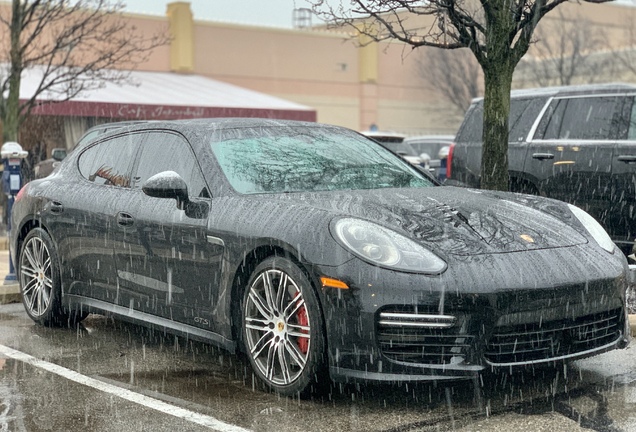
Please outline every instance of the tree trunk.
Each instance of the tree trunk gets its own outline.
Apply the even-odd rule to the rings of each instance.
[[[481,188],[486,189],[507,191],[509,187],[508,158],[509,118],[511,84],[513,68],[508,67],[504,62],[491,62],[484,70],[484,76],[485,82],[483,139],[481,169]]]
[[[11,45],[10,49],[11,65],[9,80],[9,93],[2,113],[3,133],[3,143],[9,141],[18,141],[18,134],[20,123],[20,102],[19,102],[22,67],[22,55],[20,41],[22,22],[22,12],[20,0],[13,0],[11,26],[10,30],[11,36]]]

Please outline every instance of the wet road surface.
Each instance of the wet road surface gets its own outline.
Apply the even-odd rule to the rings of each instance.
[[[77,329],[49,329],[35,325],[25,314],[21,304],[0,306],[0,431],[191,431],[208,430],[231,431],[371,431],[383,432],[460,430],[465,431],[636,431],[636,346],[577,362],[566,368],[536,370],[523,373],[487,375],[474,382],[468,381],[450,385],[426,384],[393,386],[379,385],[333,385],[331,390],[310,400],[283,398],[265,391],[255,382],[246,361],[205,344],[190,341],[93,314]]]

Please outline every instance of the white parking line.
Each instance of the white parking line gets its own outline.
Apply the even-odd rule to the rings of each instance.
[[[72,381],[101,391],[166,414],[203,426],[222,432],[251,432],[248,430],[219,420],[213,417],[178,407],[156,399],[110,384],[88,377],[77,372],[43,360],[38,359],[32,356],[0,344],[0,354],[12,359],[18,360],[51,373],[58,375]]]

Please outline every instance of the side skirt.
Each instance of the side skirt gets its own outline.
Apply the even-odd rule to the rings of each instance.
[[[71,294],[66,294],[63,299],[72,306],[88,307],[90,312],[107,312],[115,315],[124,320],[149,325],[154,328],[170,331],[170,332],[190,338],[210,343],[231,352],[236,352],[236,342],[230,340],[219,334],[188,325],[135,310],[99,300]]]

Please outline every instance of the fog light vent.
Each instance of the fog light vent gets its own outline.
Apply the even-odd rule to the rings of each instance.
[[[380,315],[379,325],[383,326],[414,327],[434,329],[438,329],[449,328],[455,325],[457,318],[449,315],[425,314],[405,313],[383,312]]]

